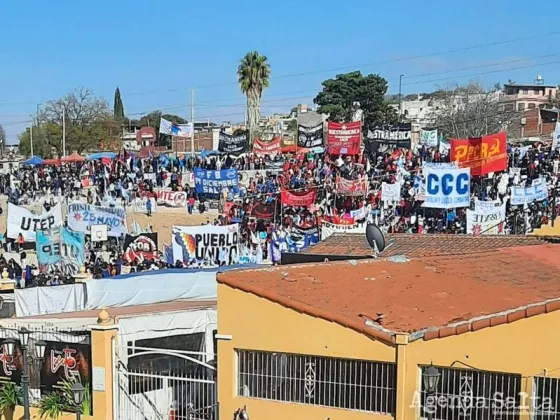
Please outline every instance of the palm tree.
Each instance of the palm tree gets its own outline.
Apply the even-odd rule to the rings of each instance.
[[[239,84],[242,92],[247,98],[247,112],[250,141],[252,144],[253,135],[260,119],[260,102],[264,88],[269,87],[270,67],[267,57],[258,53],[257,51],[250,51],[241,60],[237,71]]]

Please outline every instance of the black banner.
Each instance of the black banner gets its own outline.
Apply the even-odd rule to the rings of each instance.
[[[80,382],[91,393],[91,370],[92,366],[91,362],[91,347],[89,344],[67,343],[62,342],[46,341],[45,361],[43,364],[41,375],[41,384],[44,391],[51,391],[64,388],[64,382]]]
[[[273,220],[274,218],[276,204],[276,200],[271,201],[273,202],[268,203],[256,202],[252,209],[252,216],[258,219],[269,220]]]
[[[158,249],[158,237],[157,233],[142,233],[136,236],[128,235],[125,236],[123,258],[127,262],[133,262],[136,258],[138,261],[145,260],[149,260],[155,258],[155,254]]]
[[[323,147],[324,142],[323,131],[323,122],[313,127],[309,127],[298,125],[298,133],[297,146],[302,148],[306,148]]]
[[[248,134],[244,133],[236,136],[229,135],[225,133],[221,132],[219,135],[218,151],[224,153],[234,155],[239,155],[245,152],[247,146]]]
[[[366,151],[370,153],[375,153],[379,151],[384,151],[390,148],[411,148],[411,129],[412,131],[411,123],[402,123],[392,126],[381,126],[369,131],[366,140]]]

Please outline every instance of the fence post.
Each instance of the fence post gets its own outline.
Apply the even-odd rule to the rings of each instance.
[[[112,420],[116,420],[116,414],[114,414],[114,388],[117,378],[114,377],[115,356],[114,352],[115,342],[117,338],[118,327],[105,309],[100,311],[97,324],[91,327],[92,365],[92,384],[93,406],[93,416],[95,419]]]

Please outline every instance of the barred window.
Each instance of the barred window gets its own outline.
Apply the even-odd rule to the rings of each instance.
[[[370,361],[292,354],[242,350],[237,350],[238,364],[238,386],[237,391],[239,396],[259,398],[278,401],[299,403],[380,413],[395,414],[396,364]]]
[[[534,377],[534,390],[531,403],[532,413],[532,420],[552,420],[560,418],[560,379],[548,377]]]
[[[464,418],[476,420],[519,420],[521,383],[522,375],[484,371],[436,367],[441,374],[436,392],[428,396],[425,391],[423,380],[421,384],[421,416],[426,417],[429,412],[433,418],[441,420],[452,420]],[[423,373],[429,366],[421,367]]]

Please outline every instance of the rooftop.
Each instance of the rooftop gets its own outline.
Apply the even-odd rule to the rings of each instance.
[[[533,246],[516,246],[475,253],[462,253],[461,247],[455,247],[452,253],[426,256],[409,260],[391,258],[286,266],[264,269],[233,271],[218,274],[218,282],[270,300],[298,311],[337,323],[388,343],[394,343],[396,333],[408,333],[411,340],[422,338],[426,340],[473,331],[560,309],[560,261],[557,257],[560,245],[545,244]],[[430,245],[424,242],[426,253]],[[461,241],[455,235],[453,241]]]
[[[466,253],[490,251],[502,248],[535,245],[541,245],[545,243],[545,239],[533,236],[509,235],[482,235],[478,236],[460,235],[422,235],[400,234],[385,234],[386,243],[391,245],[386,248],[381,255],[385,257],[397,255],[405,255],[410,258],[443,255],[462,255]],[[301,253],[312,255],[344,255],[357,257],[372,256],[372,249],[368,244],[364,234],[336,234],[317,244],[306,249]]]

